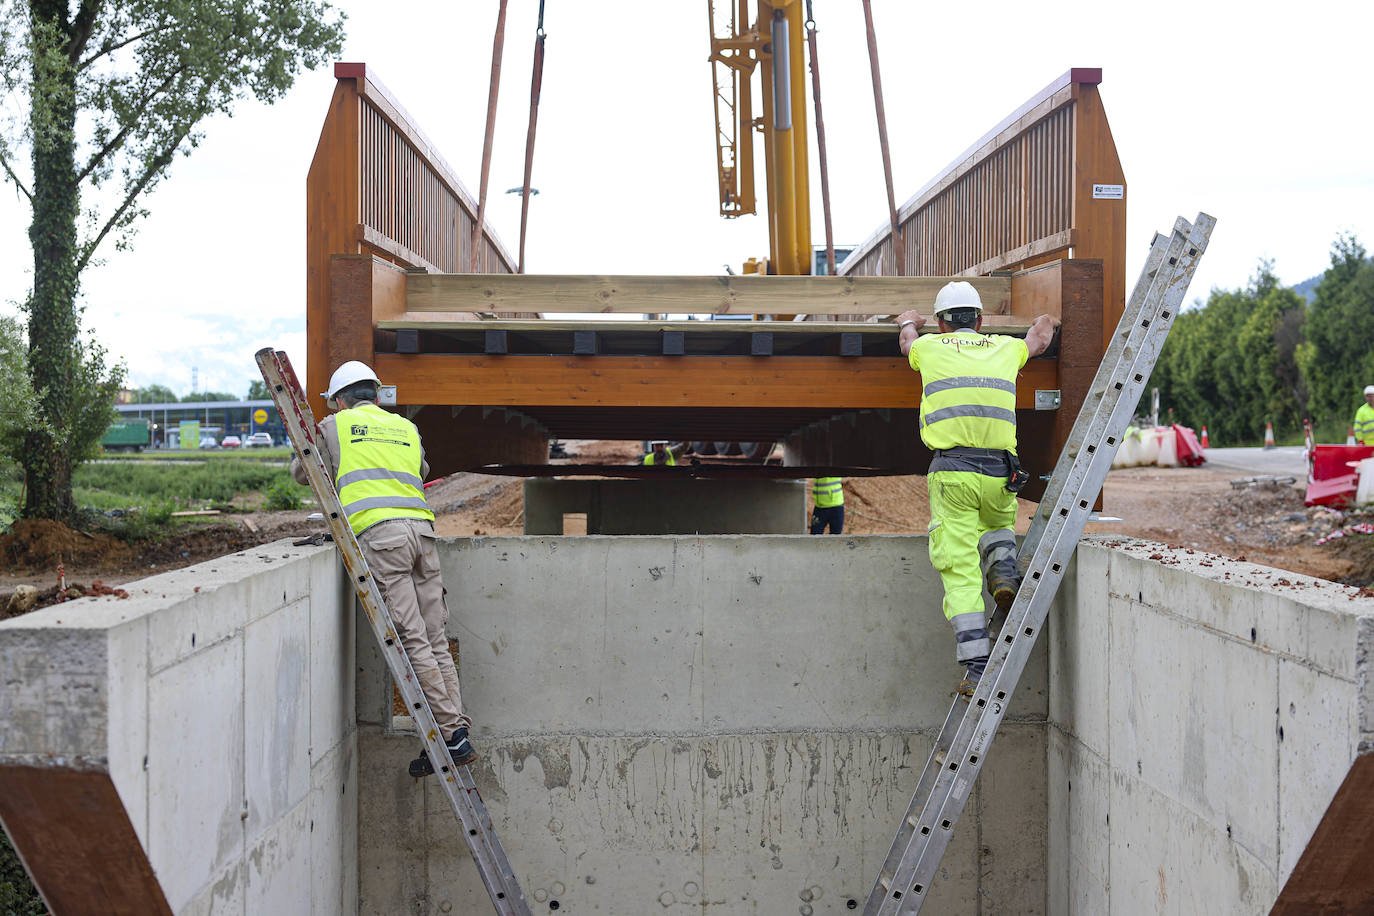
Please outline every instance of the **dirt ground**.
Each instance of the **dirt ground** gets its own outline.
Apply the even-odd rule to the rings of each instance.
[[[1374,536],[1348,530],[1351,525],[1374,522],[1374,512],[1344,512],[1303,506],[1303,486],[1232,488],[1233,473],[1204,468],[1131,468],[1112,471],[1105,484],[1103,515],[1119,517],[1121,521],[1089,524],[1087,532],[1134,536],[1263,564],[1280,569],[1362,587],[1374,585]],[[58,558],[63,561],[67,581],[88,590],[96,579],[106,588],[289,536],[297,537],[324,530],[322,521],[308,521],[309,509],[293,512],[257,512],[225,515],[210,523],[198,522],[159,542],[128,544],[105,535],[87,535],[47,523],[18,522],[0,541],[0,617],[16,584],[32,584],[40,590],[40,606],[56,598]],[[476,474],[457,474],[431,485],[426,494],[436,513],[436,529],[444,536],[513,535],[523,533],[523,480]],[[929,519],[924,477],[846,478],[846,534],[924,533]],[[567,442],[570,463],[632,463],[639,455],[639,442]],[[1025,532],[1036,505],[1022,500],[1017,529]]]

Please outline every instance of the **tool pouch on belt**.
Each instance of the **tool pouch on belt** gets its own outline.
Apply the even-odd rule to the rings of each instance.
[[[1013,493],[1019,492],[1030,479],[1030,475],[1020,464],[1016,455],[1009,450],[1004,452],[1008,463],[1008,477],[1005,489]]]

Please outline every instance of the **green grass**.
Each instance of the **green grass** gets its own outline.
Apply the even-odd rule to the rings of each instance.
[[[178,463],[159,461],[123,461],[86,464],[76,470],[73,481],[79,505],[100,509],[118,508],[164,502],[188,505],[210,502],[225,503],[242,493],[266,490],[280,484],[297,486],[291,479],[288,467],[245,458],[237,458],[194,463]]]
[[[107,452],[100,460],[166,462],[243,460],[260,461],[289,461],[292,455],[291,446],[275,446],[270,448],[264,447],[227,449],[146,450],[138,453],[122,452]]]
[[[273,463],[239,455],[204,462],[131,460],[88,463],[78,468],[73,477],[73,489],[76,506],[92,514],[88,523],[130,540],[155,538],[181,521],[170,517],[175,510],[201,508],[209,504],[225,504],[248,494],[261,493],[273,505],[287,505],[308,497],[308,489],[293,482],[281,453]],[[8,527],[18,514],[23,478],[17,466],[0,468],[0,531]],[[124,510],[126,514],[113,518],[105,517],[112,510]]]

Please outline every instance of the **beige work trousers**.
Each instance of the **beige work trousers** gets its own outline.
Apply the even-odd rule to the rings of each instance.
[[[448,615],[432,523],[423,520],[402,518],[381,522],[366,529],[358,538],[370,569],[379,587],[419,682],[445,739],[460,727],[471,727],[470,719],[463,713],[457,673],[449,649],[445,631]]]

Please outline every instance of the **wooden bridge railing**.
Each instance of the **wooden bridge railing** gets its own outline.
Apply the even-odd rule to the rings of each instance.
[[[905,274],[921,276],[984,275],[996,271],[1020,270],[1063,257],[1102,259],[1103,265],[1103,332],[1110,337],[1125,305],[1124,243],[1126,213],[1125,180],[1097,87],[1102,70],[1076,68],[1065,73],[1009,116],[900,208],[899,219]],[[886,223],[842,263],[836,272],[851,276],[891,275],[896,272],[892,232]]]
[[[351,268],[334,263],[341,256],[352,258],[375,256],[404,269],[416,269],[431,273],[458,273],[468,270],[477,204],[457,176],[400,105],[363,63],[336,63],[336,86],[307,179],[307,388],[312,397],[325,386],[331,367],[348,358],[370,358],[372,315],[353,314],[339,306],[340,284],[332,274]],[[484,227],[478,264],[485,273],[513,273],[515,261],[489,226]]]

